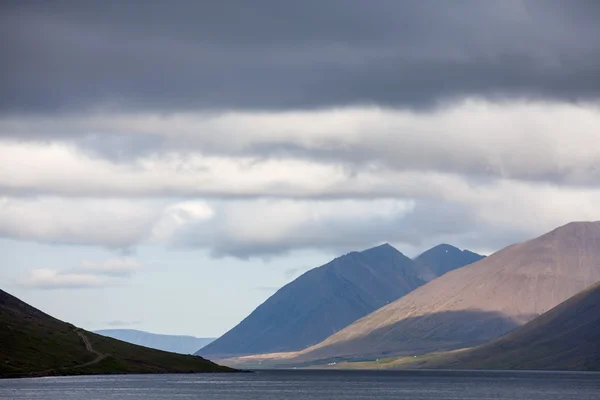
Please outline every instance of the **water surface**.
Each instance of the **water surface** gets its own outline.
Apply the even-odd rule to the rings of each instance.
[[[594,373],[495,372],[429,371],[298,371],[263,371],[246,374],[153,375],[62,377],[4,380],[0,380],[0,399],[7,400],[23,399],[66,400],[104,400],[109,399],[142,400],[184,400],[191,399],[214,400],[259,399],[270,400],[296,400],[301,399],[322,400],[371,399],[449,400],[456,399],[484,400],[488,399],[535,400],[600,400],[600,374]]]

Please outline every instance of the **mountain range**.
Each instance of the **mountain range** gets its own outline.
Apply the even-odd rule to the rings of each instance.
[[[320,343],[304,350],[285,362],[302,363],[412,355],[477,346],[499,337],[530,321],[600,280],[600,222],[569,223],[538,238],[507,247],[482,260],[446,274],[351,324]]]
[[[168,335],[151,333],[143,331],[130,329],[107,329],[103,330],[96,330],[94,333],[120,340],[130,343],[150,348],[181,354],[193,354],[208,344],[215,340],[215,338],[200,338],[192,336],[176,335]]]
[[[0,377],[46,376],[51,375],[99,374],[120,373],[159,373],[224,372],[233,370],[221,366],[197,356],[175,354],[134,345],[86,331],[52,317],[29,305],[0,289]]]
[[[231,330],[196,353],[212,359],[218,359],[251,354],[297,351],[318,343],[357,320],[411,292],[434,278],[452,270],[482,259],[481,255],[445,244],[434,247],[412,260],[387,243],[361,252],[351,252],[315,269],[310,270],[280,289]]]
[[[412,260],[387,244],[363,251],[349,253],[304,274],[279,290],[230,332],[198,352],[221,360],[229,365],[273,367],[329,367],[333,365],[393,368],[510,369],[600,370],[600,227],[600,222],[577,222],[565,225],[537,238],[505,248],[487,257],[445,245],[436,246]],[[36,376],[74,374],[232,371],[198,356],[176,354],[139,346],[86,331],[47,315],[0,289],[0,377]],[[116,333],[145,336],[145,332],[124,330]]]

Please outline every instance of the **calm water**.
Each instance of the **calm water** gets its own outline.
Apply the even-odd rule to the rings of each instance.
[[[333,400],[338,399],[437,399],[466,399],[481,400],[490,399],[547,400],[600,400],[600,374],[586,373],[529,373],[486,372],[374,371],[265,371],[251,374],[231,374],[75,377],[43,378],[15,380],[0,380],[0,399],[89,400],[121,399],[132,400],[142,399],[147,400],[157,399],[174,400],[198,399],[207,400],[264,399],[266,400],[287,399]]]

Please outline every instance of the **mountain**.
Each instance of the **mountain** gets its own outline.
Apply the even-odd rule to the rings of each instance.
[[[233,371],[227,367],[223,367],[197,356],[175,354],[134,345],[88,332],[54,318],[36,309],[0,289],[0,377],[124,373],[169,373],[216,372]]]
[[[422,271],[422,277],[429,281],[455,269],[463,266],[471,264],[486,257],[468,250],[461,250],[448,244],[440,244],[426,251],[413,260]]]
[[[573,297],[509,334],[488,344],[472,349],[446,354],[436,358],[432,358],[418,366],[426,368],[494,369],[563,370],[600,370],[600,298],[600,282]]]
[[[335,359],[370,359],[382,356],[423,354],[428,352],[476,346],[497,338],[528,322],[596,282],[600,280],[600,222],[578,222],[568,224],[540,237],[523,243],[510,246],[475,263],[448,273],[428,283],[396,301],[385,306],[357,321],[318,344],[301,352],[292,362],[298,363]]]
[[[107,329],[94,331],[94,333],[120,340],[130,343],[150,348],[181,354],[193,354],[200,349],[215,340],[214,338],[199,338],[191,336],[175,335],[169,335],[157,334],[131,329]]]
[[[236,326],[220,338],[200,350],[197,354],[217,359],[243,355],[300,350],[317,343],[362,317],[410,292],[425,283],[431,276],[433,270],[450,269],[452,263],[443,260],[443,254],[424,258],[422,262],[417,263],[405,256],[388,243],[362,252],[352,252],[307,272],[279,290]],[[463,258],[452,258],[456,268],[462,266]]]

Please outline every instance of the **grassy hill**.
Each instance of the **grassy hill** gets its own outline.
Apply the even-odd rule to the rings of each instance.
[[[127,373],[184,373],[233,371],[227,367],[223,367],[197,356],[175,354],[134,345],[85,331],[74,326],[54,318],[32,307],[0,289],[0,377]]]

